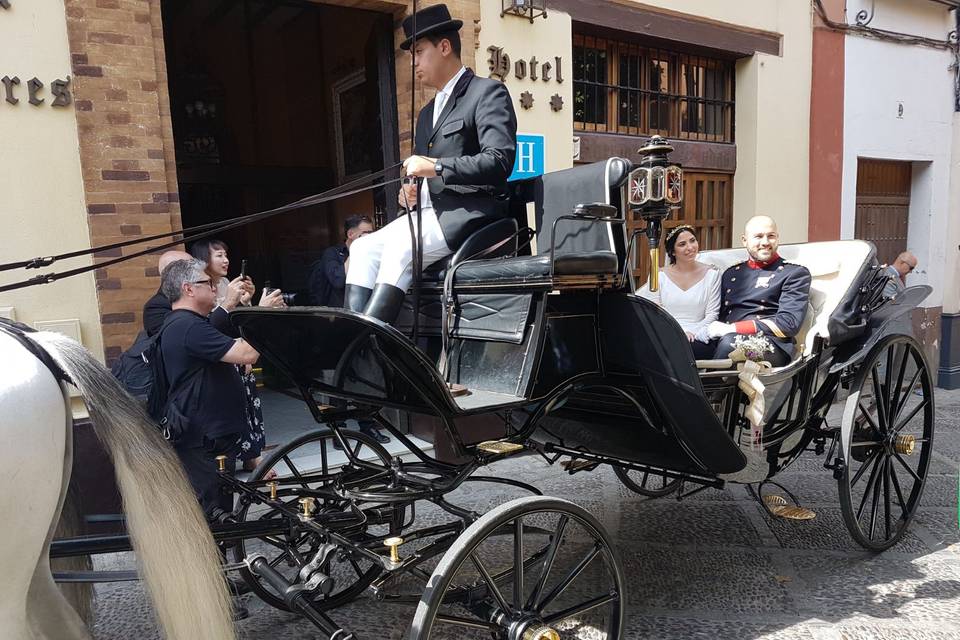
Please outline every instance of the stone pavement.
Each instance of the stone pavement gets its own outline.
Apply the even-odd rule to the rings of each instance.
[[[484,472],[508,476],[539,486],[545,494],[569,498],[594,512],[614,536],[628,580],[629,608],[625,639],[649,639],[960,640],[960,537],[957,525],[957,471],[960,464],[960,393],[938,390],[936,431],[932,469],[917,517],[903,541],[880,556],[864,551],[851,540],[841,520],[836,483],[819,458],[809,453],[777,478],[818,514],[813,521],[797,522],[770,519],[741,486],[730,486],[723,491],[708,490],[681,502],[669,498],[648,502],[624,489],[609,469],[570,476],[534,457],[502,461]],[[140,585],[125,583],[98,587],[96,639],[157,638]],[[364,595],[356,602],[333,612],[333,617],[362,638],[405,638],[413,610],[379,603]],[[296,616],[271,609],[256,600],[249,601],[250,618],[238,624],[241,639],[319,639],[312,626]],[[480,509],[523,495],[508,490],[473,486],[450,496],[451,502]],[[109,560],[112,564],[133,562],[122,555]]]

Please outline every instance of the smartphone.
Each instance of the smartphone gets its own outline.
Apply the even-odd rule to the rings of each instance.
[[[245,279],[247,275],[247,261],[248,260],[244,259],[241,262],[241,266],[240,277],[241,279]]]

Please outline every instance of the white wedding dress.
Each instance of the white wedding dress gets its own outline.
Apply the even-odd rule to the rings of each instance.
[[[640,296],[655,302],[675,318],[684,330],[693,334],[698,341],[706,343],[710,340],[707,334],[707,326],[718,318],[721,299],[721,275],[718,270],[710,268],[701,280],[686,290],[679,287],[660,269],[660,290],[652,293],[649,289],[649,285],[645,285],[635,293]]]

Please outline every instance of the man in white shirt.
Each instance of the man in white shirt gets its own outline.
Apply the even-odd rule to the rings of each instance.
[[[463,21],[451,19],[447,6],[440,4],[418,11],[415,34],[412,15],[402,22],[407,39],[400,46],[412,50],[416,72],[422,82],[438,90],[436,97],[419,112],[415,140],[415,153],[402,163],[407,176],[423,179],[419,195],[414,184],[404,184],[397,200],[408,213],[419,217],[422,231],[423,268],[455,251],[471,233],[507,215],[506,184],[514,165],[517,120],[509,93],[502,83],[476,75],[461,64],[459,32]],[[348,308],[391,324],[396,318],[413,277],[413,252],[408,220],[398,218],[378,231],[356,240],[351,248],[351,260],[346,279],[345,303]]]

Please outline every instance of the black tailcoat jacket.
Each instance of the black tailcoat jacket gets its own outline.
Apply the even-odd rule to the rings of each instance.
[[[513,169],[516,147],[517,120],[509,93],[501,82],[477,76],[468,68],[455,85],[434,127],[433,122],[434,99],[420,110],[416,129],[415,154],[437,159],[443,166],[442,176],[427,180],[431,200],[448,247],[455,251],[471,233],[507,214],[506,190],[507,180]]]

